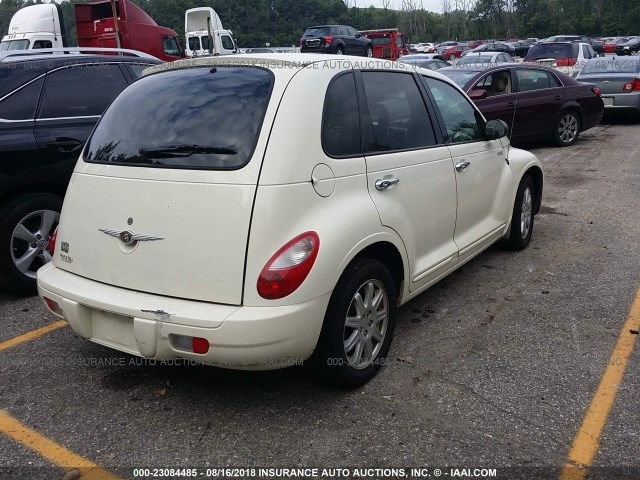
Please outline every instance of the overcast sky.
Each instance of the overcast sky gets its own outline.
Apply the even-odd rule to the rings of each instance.
[[[437,12],[439,13],[442,12],[441,0],[422,0],[423,6],[426,10]],[[382,0],[357,0],[358,7],[367,7],[371,5],[378,7],[382,7]],[[391,0],[390,8],[400,9],[402,4],[402,0]]]

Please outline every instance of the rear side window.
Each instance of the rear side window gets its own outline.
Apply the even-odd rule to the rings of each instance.
[[[547,72],[541,70],[523,69],[517,69],[516,74],[518,79],[519,91],[522,92],[559,87],[558,81],[551,75]]]
[[[105,113],[85,147],[84,159],[88,162],[166,168],[205,169],[216,170],[240,168],[249,161],[258,138],[271,93],[274,76],[267,70],[251,67],[219,67],[213,69],[209,67],[174,70],[143,77],[121,93]]]
[[[44,78],[40,78],[4,99],[0,104],[0,119],[11,120],[27,120],[34,119],[37,106]]]
[[[435,136],[427,110],[417,85],[412,74],[390,72],[362,72],[370,118],[370,124],[373,140],[372,144],[367,147],[367,152],[380,152],[418,148],[436,145]]]
[[[345,156],[357,156],[362,154],[359,117],[354,77],[352,73],[338,76],[330,85],[327,94],[323,119],[322,136],[322,145],[327,155],[340,157]]]
[[[80,64],[55,71],[47,75],[39,118],[59,118],[101,115],[106,108],[116,95],[126,87],[127,83],[118,65],[112,64]]]
[[[37,49],[52,48],[52,42],[48,40],[39,40],[34,42],[33,49]]]

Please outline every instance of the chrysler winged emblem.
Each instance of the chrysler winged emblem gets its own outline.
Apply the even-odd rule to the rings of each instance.
[[[107,229],[100,228],[98,230],[110,236],[117,238],[126,245],[130,245],[136,242],[141,241],[151,241],[162,240],[165,238],[152,235],[140,234],[136,234],[130,231],[126,231]]]

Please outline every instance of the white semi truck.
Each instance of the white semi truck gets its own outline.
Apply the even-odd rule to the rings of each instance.
[[[18,10],[11,19],[7,34],[2,39],[0,46],[0,51],[68,47],[67,42],[61,9],[57,3],[34,5]]]
[[[185,14],[185,22],[186,52],[187,56],[224,55],[237,53],[238,51],[232,32],[223,28],[220,18],[216,12],[210,7],[200,7],[187,10]]]

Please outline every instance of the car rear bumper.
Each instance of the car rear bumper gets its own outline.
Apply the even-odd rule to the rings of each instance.
[[[636,92],[619,94],[602,94],[605,110],[635,110],[640,111],[640,91]]]
[[[102,345],[131,354],[155,360],[187,359],[224,368],[258,370],[276,369],[299,364],[311,356],[318,340],[330,294],[299,304],[274,307],[254,307],[225,305],[159,296],[120,288],[93,281],[62,270],[49,263],[38,271],[38,294],[57,303],[73,330],[82,337]],[[177,336],[204,338],[210,343],[207,354],[199,354],[179,348]]]

